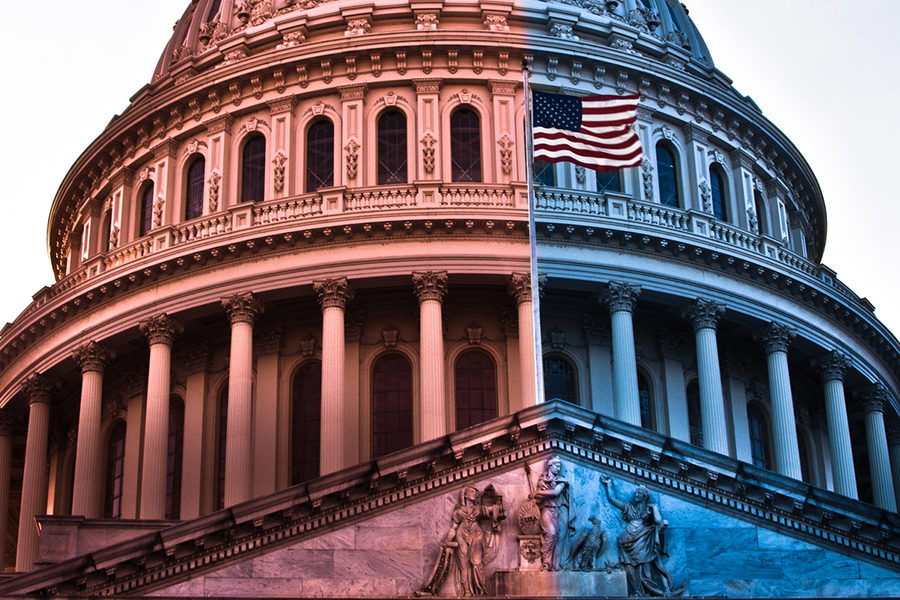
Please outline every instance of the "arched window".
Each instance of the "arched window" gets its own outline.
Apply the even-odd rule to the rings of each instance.
[[[798,448],[801,471],[801,480],[807,483],[812,483],[810,468],[810,461],[809,450],[806,442],[806,438],[798,428],[797,432]]]
[[[693,380],[686,386],[686,392],[688,411],[688,417],[690,436],[690,443],[696,446],[702,447],[703,443],[703,433],[701,409],[699,385],[697,380]]]
[[[768,224],[768,214],[765,201],[761,193],[756,189],[754,192],[754,202],[757,220],[757,225],[756,230],[758,234],[763,235],[768,233],[767,222]]]
[[[721,172],[720,168],[713,166],[710,170],[713,211],[715,218],[724,221],[728,221],[725,191],[725,179]]]
[[[218,510],[224,508],[226,458],[227,442],[228,393],[228,384],[226,383],[220,392],[219,401],[217,453],[217,470],[216,499],[216,506]]]
[[[596,181],[598,193],[613,192],[619,192],[621,191],[618,171],[596,171]]]
[[[108,440],[107,451],[107,465],[105,507],[105,518],[120,518],[122,511],[123,481],[124,477],[125,455],[126,425],[125,421],[121,420],[113,427]]]
[[[546,161],[540,160],[533,163],[534,184],[550,187],[556,187],[555,164]]]
[[[544,376],[544,396],[546,400],[560,399],[575,405],[579,404],[576,379],[576,372],[574,366],[564,356],[552,355],[544,358],[543,366]]]
[[[303,364],[297,371],[293,379],[292,396],[293,409],[292,420],[292,442],[291,485],[303,483],[319,476],[320,452],[321,386],[321,363],[316,361]]]
[[[457,429],[461,429],[478,424],[496,417],[497,412],[496,403],[496,380],[493,360],[484,352],[476,350],[471,350],[462,354],[457,360],[455,373],[456,395],[456,421]]]
[[[323,119],[315,122],[309,128],[307,132],[306,161],[306,192],[314,192],[321,188],[334,186],[334,126],[331,121]]]
[[[110,239],[112,224],[112,209],[104,211],[102,220],[100,233],[101,235],[99,252],[103,253],[110,251]]]
[[[194,159],[188,168],[186,177],[185,220],[190,220],[202,216],[203,212],[204,179],[205,175],[205,158],[201,155]]]
[[[656,146],[660,201],[664,205],[678,207],[681,205],[680,201],[678,172],[675,157],[665,144],[660,141]]]
[[[413,446],[412,382],[412,370],[409,360],[401,354],[388,354],[379,358],[373,366],[373,454],[375,458]]]
[[[638,387],[640,404],[641,420],[641,427],[647,429],[653,430],[653,413],[649,382],[642,372],[638,372]]]
[[[772,471],[771,455],[769,443],[769,432],[768,423],[765,415],[760,407],[754,403],[750,403],[747,407],[748,415],[748,421],[750,436],[752,461],[755,466]]]
[[[474,111],[469,109],[460,109],[451,114],[450,123],[451,172],[452,182],[478,182],[482,181],[481,170],[481,153],[480,126],[478,114]]]
[[[141,194],[139,221],[139,237],[143,237],[149,233],[152,227],[153,219],[154,187],[152,182],[148,182],[145,186]]]
[[[261,135],[254,135],[245,144],[243,148],[242,157],[241,202],[260,202],[264,201],[265,187],[266,155],[266,139]]]
[[[377,127],[377,140],[378,168],[377,183],[381,185],[402,184],[407,182],[407,120],[405,114],[396,110],[383,113],[378,120]]]
[[[182,471],[184,436],[184,420],[185,412],[184,403],[179,396],[171,396],[169,404],[168,444],[167,467],[166,496],[166,519],[175,520],[180,519],[180,507],[182,484]]]

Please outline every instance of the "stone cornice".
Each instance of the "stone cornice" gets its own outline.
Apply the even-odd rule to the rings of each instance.
[[[637,481],[653,491],[703,506],[761,528],[790,531],[794,538],[893,570],[900,564],[900,553],[891,541],[900,538],[900,519],[897,515],[648,431],[557,401],[551,401],[470,430],[463,431],[243,504],[167,528],[164,534],[154,532],[36,571],[0,582],[0,595],[83,596],[133,594],[146,595],[172,585],[390,511],[408,503],[461,489],[465,484],[516,470],[552,455],[613,476]]]

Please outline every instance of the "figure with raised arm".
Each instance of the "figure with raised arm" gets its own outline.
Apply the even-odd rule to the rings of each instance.
[[[639,486],[630,501],[620,499],[610,478],[602,474],[600,478],[606,489],[607,496],[611,504],[622,511],[622,517],[626,524],[626,528],[618,539],[619,556],[621,564],[625,567],[632,594],[640,596],[652,595],[657,596],[673,595],[673,580],[668,571],[662,566],[661,555],[663,551],[661,534],[667,523],[663,520],[657,504],[652,503],[649,492],[645,486]],[[653,578],[654,567],[661,576],[661,587]]]

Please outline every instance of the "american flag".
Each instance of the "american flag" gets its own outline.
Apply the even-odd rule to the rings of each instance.
[[[643,157],[641,144],[637,134],[630,128],[636,119],[636,112],[640,99],[640,95],[626,95],[622,96],[602,95],[581,98],[533,91],[533,117],[534,161],[569,162],[591,169],[605,171],[640,165]]]

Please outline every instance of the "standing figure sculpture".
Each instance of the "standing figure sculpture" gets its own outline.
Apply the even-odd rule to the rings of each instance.
[[[540,528],[541,536],[541,554],[542,570],[555,571],[568,568],[571,562],[571,543],[572,535],[575,530],[569,515],[570,504],[569,491],[569,483],[563,478],[561,461],[554,456],[547,461],[544,473],[540,476],[535,490],[528,497],[535,500],[541,512]]]
[[[497,495],[492,485],[488,486],[480,497],[476,487],[468,486],[462,490],[460,500],[453,511],[451,527],[441,545],[441,552],[431,578],[415,595],[436,595],[451,569],[455,574],[456,596],[483,596],[487,594],[484,566],[495,558],[499,549],[500,522],[505,518],[501,496]]]
[[[673,585],[672,575],[662,566],[661,555],[663,551],[661,533],[668,523],[662,519],[658,505],[651,503],[649,492],[643,485],[638,487],[631,501],[626,501],[619,498],[609,477],[601,474],[600,480],[606,488],[607,496],[611,504],[622,511],[622,517],[626,524],[626,528],[618,539],[620,563],[625,567],[629,585],[634,595],[642,596],[651,595],[658,596],[679,595],[683,590],[672,591]],[[653,572],[654,567],[661,576],[661,587],[654,581]]]

